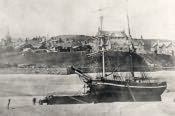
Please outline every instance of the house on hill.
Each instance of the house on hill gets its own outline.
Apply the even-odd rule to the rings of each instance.
[[[159,46],[158,50],[158,54],[166,54],[166,44],[165,43],[161,43]]]
[[[42,41],[45,40],[40,37],[41,38],[39,38],[35,37],[31,39],[26,38],[25,41],[20,44],[21,45],[16,46],[16,49],[20,51],[22,51],[27,48],[30,48],[31,50],[38,49],[47,49],[46,41]]]
[[[18,48],[20,48],[18,47],[22,45],[26,42],[21,38],[17,38],[19,39],[15,39],[14,38],[13,43],[15,49]]]
[[[170,41],[172,42],[168,41],[161,41],[161,43],[158,39],[158,41],[153,43],[151,49],[151,51],[157,54],[163,54],[170,55],[174,55],[175,50],[175,46],[174,42]]]
[[[151,50],[152,52],[157,54],[158,52],[158,50],[159,46],[157,42],[153,43],[153,45],[151,46]]]
[[[125,32],[126,31],[101,31],[99,30],[97,34],[97,36],[102,35],[107,37],[105,38],[107,38],[105,43],[106,45],[106,49],[110,49],[116,51],[121,51],[126,52],[124,51],[129,51],[129,41],[127,36]],[[99,39],[99,44],[98,46],[102,45],[102,41],[100,40]]]
[[[166,52],[169,56],[170,55],[174,56],[175,48],[175,43],[173,42],[169,42],[171,43],[167,44],[166,48]]]
[[[1,48],[4,48],[6,45],[6,40],[2,38],[0,44]]]
[[[13,48],[14,46],[12,41],[12,37],[10,35],[9,31],[8,31],[5,37],[6,38],[1,39],[0,46],[1,44],[1,48]]]
[[[53,39],[48,41],[50,42],[46,43],[50,45],[49,46],[50,50],[54,51],[65,52],[70,52],[71,50],[72,45],[70,41],[67,41],[67,42],[64,40],[60,38],[58,39]]]
[[[50,37],[52,38],[48,41],[47,42],[48,45],[51,50],[55,51],[64,52],[79,51],[84,51],[86,48],[89,52],[89,48],[92,48],[90,47],[89,47],[91,42],[92,42],[92,38],[90,36],[80,35],[59,35],[61,36]]]
[[[166,54],[166,44],[164,43],[160,43],[159,41],[154,43],[153,44],[151,48],[151,50],[153,53],[160,54]]]
[[[34,50],[34,47],[30,44],[27,43],[23,44],[15,48],[19,51],[24,51],[25,49],[29,49]]]
[[[144,44],[143,39],[133,39],[133,43],[135,48],[136,48],[136,53],[140,53],[145,54],[146,52],[144,48]]]

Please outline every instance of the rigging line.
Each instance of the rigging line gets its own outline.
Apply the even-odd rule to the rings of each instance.
[[[80,76],[79,74],[78,77],[82,83],[83,82],[84,82]]]
[[[135,97],[127,81],[127,84],[126,84],[128,88],[130,94],[134,102],[136,101]]]
[[[125,80],[125,78],[120,72],[120,75],[123,81]]]
[[[119,77],[120,81],[122,81],[122,77],[120,76],[118,72],[117,73],[118,76],[116,77]]]
[[[84,90],[84,85],[83,88],[79,89],[74,95],[76,95],[82,93],[82,90]]]
[[[106,75],[106,77],[111,75],[116,71],[119,69],[120,64],[116,67],[118,68],[114,68],[114,69],[110,74]]]
[[[84,90],[84,86],[78,90],[77,93],[73,94],[76,95],[80,93],[82,93],[81,90]],[[78,76],[81,82],[83,83],[86,81],[82,81],[84,80],[79,76],[81,75]],[[85,85],[86,84],[84,84],[84,85]]]
[[[92,79],[93,78],[89,75],[85,74],[79,70],[74,68],[75,72],[76,73],[81,76],[86,80],[87,80],[87,81]]]

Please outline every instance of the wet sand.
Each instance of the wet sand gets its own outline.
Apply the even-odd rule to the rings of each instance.
[[[17,103],[17,102],[12,103],[9,110],[5,107],[1,107],[0,110],[0,115],[5,116],[52,116],[99,116],[99,115],[106,116],[129,116],[127,115],[134,116],[174,116],[175,114],[175,109],[174,111],[175,105],[175,103],[169,102],[119,102],[109,103],[89,104],[84,104],[64,105],[48,105],[38,106],[40,105],[33,106],[31,102],[29,103],[30,102],[26,99],[25,98],[26,102],[24,104],[24,102],[20,105],[12,105]]]
[[[80,92],[82,89],[83,85],[76,75],[69,76],[65,75],[59,76],[61,75],[4,75],[0,75],[0,116],[49,116],[47,115],[54,116],[83,116],[81,115],[87,116],[91,116],[89,115],[95,116],[99,115],[106,116],[149,116],[175,116],[175,91],[174,93],[175,87],[175,72],[171,71],[163,71],[159,72],[150,74],[155,78],[160,78],[167,81],[168,85],[169,92],[165,91],[162,96],[162,101],[158,102],[116,102],[112,103],[84,104],[59,105],[47,105],[39,106],[38,104],[34,106],[32,103],[32,98],[35,97],[38,99],[50,92],[56,92],[59,94],[74,94]],[[8,111],[7,105],[9,97],[11,99],[10,108]]]

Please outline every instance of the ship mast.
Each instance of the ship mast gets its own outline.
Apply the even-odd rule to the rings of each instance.
[[[100,31],[104,30],[103,29],[103,16],[100,16]]]
[[[102,59],[103,71],[103,75],[101,76],[105,77],[105,58],[104,54],[105,50],[104,52],[105,48],[103,46],[102,48]]]
[[[100,16],[100,34],[102,45],[102,76],[104,79],[105,75],[105,52],[104,54],[105,50],[105,34],[104,37],[102,33],[103,27],[103,16]]]
[[[128,0],[126,0],[127,2],[127,11],[125,12],[127,12],[126,16],[127,20],[127,26],[128,34],[128,38],[130,41],[132,49],[131,47],[131,50],[129,46],[130,60],[130,69],[132,77],[134,77],[134,67],[133,58],[133,54],[132,53],[136,51],[134,50],[136,50],[132,41],[131,31],[130,28],[129,16],[128,13],[129,15],[128,10]]]

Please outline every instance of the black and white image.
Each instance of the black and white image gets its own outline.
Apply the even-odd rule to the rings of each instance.
[[[150,115],[163,116],[174,116],[175,114],[175,25],[175,2],[171,0],[94,0],[0,0],[0,116],[85,116],[89,115],[96,116],[126,116],[130,115],[135,116],[146,116]]]

